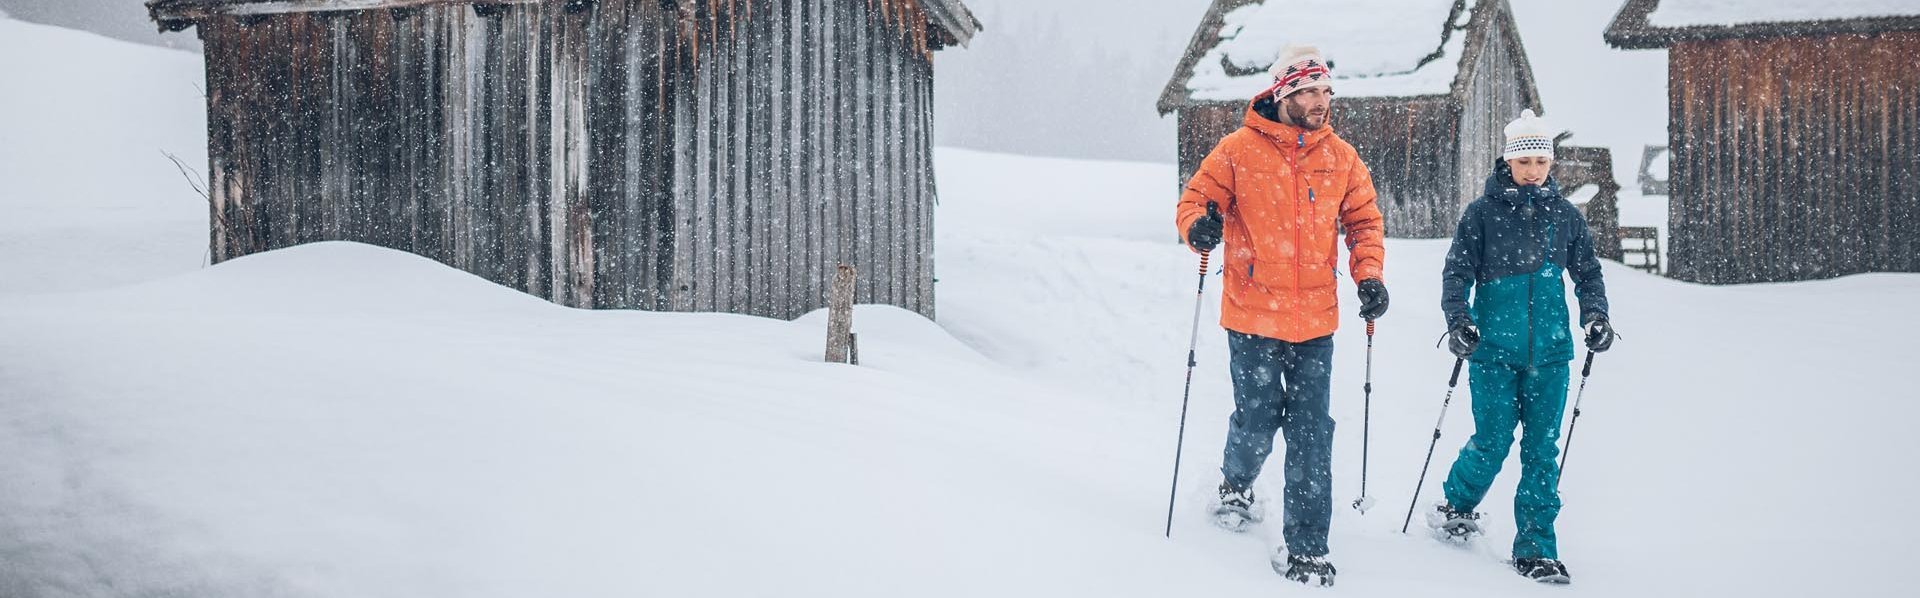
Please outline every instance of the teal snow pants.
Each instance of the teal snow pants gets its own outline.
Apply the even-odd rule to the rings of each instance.
[[[1469,370],[1475,431],[1459,454],[1444,485],[1446,500],[1455,510],[1472,510],[1480,504],[1510,451],[1516,426],[1521,427],[1520,452],[1521,475],[1515,497],[1514,512],[1517,531],[1512,550],[1512,557],[1558,559],[1554,526],[1561,504],[1557,491],[1557,442],[1568,390],[1569,365],[1562,363],[1529,368],[1496,363],[1472,362]]]

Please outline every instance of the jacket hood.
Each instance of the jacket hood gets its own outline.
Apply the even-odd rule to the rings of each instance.
[[[1560,190],[1556,179],[1550,174],[1541,186],[1520,186],[1513,180],[1511,168],[1504,159],[1496,159],[1493,171],[1484,182],[1483,195],[1490,198],[1499,198],[1517,205],[1526,200],[1561,197]]]
[[[1308,148],[1313,147],[1333,136],[1333,128],[1330,123],[1316,130],[1309,131],[1281,120],[1280,107],[1271,96],[1264,95],[1251,101],[1242,124],[1273,139],[1284,147]]]

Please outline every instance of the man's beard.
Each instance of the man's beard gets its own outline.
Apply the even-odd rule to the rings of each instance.
[[[1284,104],[1284,110],[1295,125],[1307,130],[1317,130],[1327,125],[1330,110],[1319,115],[1318,122],[1311,122],[1305,108],[1298,108],[1290,104]]]

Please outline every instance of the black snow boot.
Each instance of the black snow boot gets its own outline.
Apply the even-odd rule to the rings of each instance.
[[[1513,560],[1514,569],[1521,575],[1540,583],[1561,584],[1570,584],[1570,576],[1564,564],[1554,559],[1528,558],[1522,558]]]
[[[1286,579],[1308,585],[1317,585],[1321,587],[1333,587],[1336,573],[1335,567],[1322,556],[1304,556],[1288,554],[1284,562],[1276,561],[1272,563],[1274,569],[1283,575]]]
[[[1443,500],[1436,504],[1434,510],[1428,514],[1428,523],[1438,537],[1445,540],[1464,542],[1482,534],[1479,522],[1480,514],[1472,511],[1459,511],[1452,508],[1449,503]]]
[[[1213,520],[1216,526],[1235,532],[1241,532],[1262,520],[1261,510],[1252,490],[1234,488],[1230,483],[1223,481],[1218,489],[1218,499],[1213,508]]]

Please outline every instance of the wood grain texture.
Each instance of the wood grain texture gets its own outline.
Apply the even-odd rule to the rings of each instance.
[[[824,307],[833,264],[845,262],[868,270],[854,291],[859,301],[891,304],[932,315],[931,43],[924,7],[914,0],[710,0],[664,3],[654,0],[543,1],[498,3],[398,2],[365,9],[191,14],[207,47],[211,248],[216,261],[318,240],[352,240],[413,252],[556,302],[577,307],[721,311],[790,318]]]
[[[1920,31],[1810,38],[1736,39],[1675,44],[1669,54],[1670,146],[1673,152],[1670,186],[1669,274],[1679,279],[1710,283],[1775,282],[1826,278],[1875,271],[1920,272],[1919,190],[1912,186],[1920,175],[1920,72],[1912,67],[1911,56],[1920,55]],[[1826,65],[1809,71],[1808,64]]]

